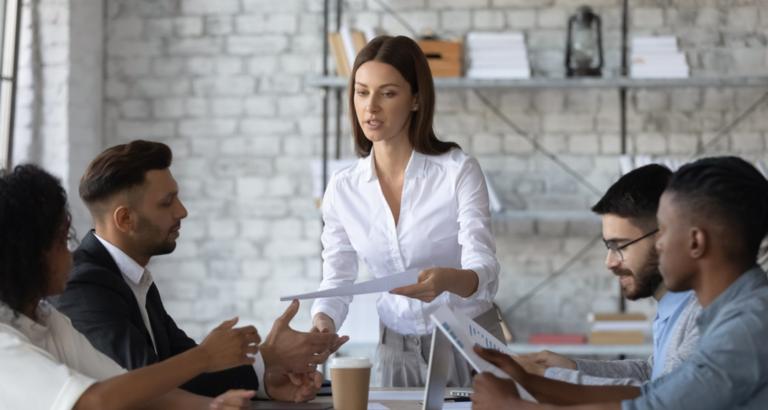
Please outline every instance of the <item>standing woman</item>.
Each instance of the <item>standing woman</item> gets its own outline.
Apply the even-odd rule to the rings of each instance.
[[[490,227],[489,199],[484,178],[478,162],[464,153],[457,144],[438,140],[432,128],[435,102],[434,85],[426,58],[416,43],[407,37],[379,36],[361,50],[354,63],[349,90],[349,104],[358,162],[332,175],[323,200],[322,212],[325,225],[322,234],[323,279],[320,290],[354,283],[358,276],[358,259],[362,259],[371,273],[378,278],[406,271],[419,272],[417,284],[396,289],[380,297],[377,304],[381,324],[380,341],[377,351],[377,376],[384,387],[413,387],[425,385],[432,327],[429,315],[442,305],[473,318],[492,333],[501,338],[501,330],[492,303],[498,287],[499,265],[495,256],[495,243]],[[314,330],[335,332],[345,320],[352,297],[317,299],[312,308]],[[454,352],[452,369],[448,379],[449,386],[467,386],[471,384],[470,369],[458,353]]]

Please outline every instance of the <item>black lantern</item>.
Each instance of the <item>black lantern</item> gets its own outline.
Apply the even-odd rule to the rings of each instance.
[[[568,25],[565,64],[567,77],[582,76],[601,76],[601,71],[603,64],[603,56],[601,32],[601,21],[599,16],[594,13],[589,6],[580,6],[574,15],[569,18]]]

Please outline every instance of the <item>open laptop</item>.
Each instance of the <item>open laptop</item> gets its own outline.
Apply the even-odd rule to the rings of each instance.
[[[422,410],[439,410],[443,408],[446,390],[446,386],[453,346],[442,331],[435,327],[432,338],[425,393]]]

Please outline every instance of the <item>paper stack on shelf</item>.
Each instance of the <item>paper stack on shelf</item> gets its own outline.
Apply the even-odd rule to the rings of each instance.
[[[689,67],[686,60],[685,54],[678,49],[676,36],[637,36],[632,39],[632,48],[630,72],[631,77],[636,78],[687,78],[689,75]]]
[[[593,313],[588,316],[588,320],[591,324],[591,330],[589,341],[592,344],[641,344],[646,341],[646,337],[650,332],[650,324],[644,314],[640,313]]]
[[[531,77],[527,50],[523,33],[519,32],[471,32],[467,34],[466,43],[468,66],[466,76],[470,78],[495,79],[526,79]]]

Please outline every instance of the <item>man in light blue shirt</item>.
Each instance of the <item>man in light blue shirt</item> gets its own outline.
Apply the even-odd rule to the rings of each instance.
[[[527,373],[509,356],[476,347],[478,354],[500,367],[542,402],[557,404],[582,404],[578,409],[689,409],[693,410],[724,409],[768,409],[768,280],[765,273],[756,263],[759,246],[768,231],[768,181],[754,166],[736,157],[704,158],[684,166],[675,173],[661,200],[658,212],[659,234],[656,244],[665,285],[672,291],[693,289],[703,309],[698,320],[700,338],[697,350],[676,370],[639,388],[630,386],[580,386],[547,379]],[[487,372],[475,377],[474,409],[539,409],[545,406],[521,401],[509,380],[500,379]]]
[[[687,318],[691,323],[695,323],[695,318],[700,310],[694,294],[691,290],[686,292],[667,292],[658,302],[657,313],[653,323],[653,334],[654,352],[651,379],[654,380],[667,373],[663,370],[677,367],[681,360],[676,361],[675,367],[665,366],[667,359],[667,350],[676,348],[678,346],[669,346],[668,342],[673,331],[674,324],[676,323],[682,314],[690,304],[695,304],[696,308],[692,310],[698,313]],[[691,332],[695,332],[695,340],[698,341],[698,331],[692,325]],[[695,342],[687,344],[691,349],[695,346]],[[685,353],[686,358],[691,350],[687,349]]]
[[[660,198],[668,183],[672,173],[668,168],[657,164],[649,164],[627,173],[614,183],[591,210],[601,216],[603,240],[607,250],[604,266],[618,278],[623,296],[632,301],[652,297],[658,302],[658,310],[653,322],[653,354],[646,360],[598,360],[572,359],[547,351],[521,356],[517,359],[529,372],[572,383],[594,385],[639,385],[668,373],[677,367],[694,349],[698,340],[698,331],[695,321],[700,309],[692,291],[680,292],[668,292],[662,281],[662,277],[658,267],[658,255],[654,246],[658,228],[656,216]]]

